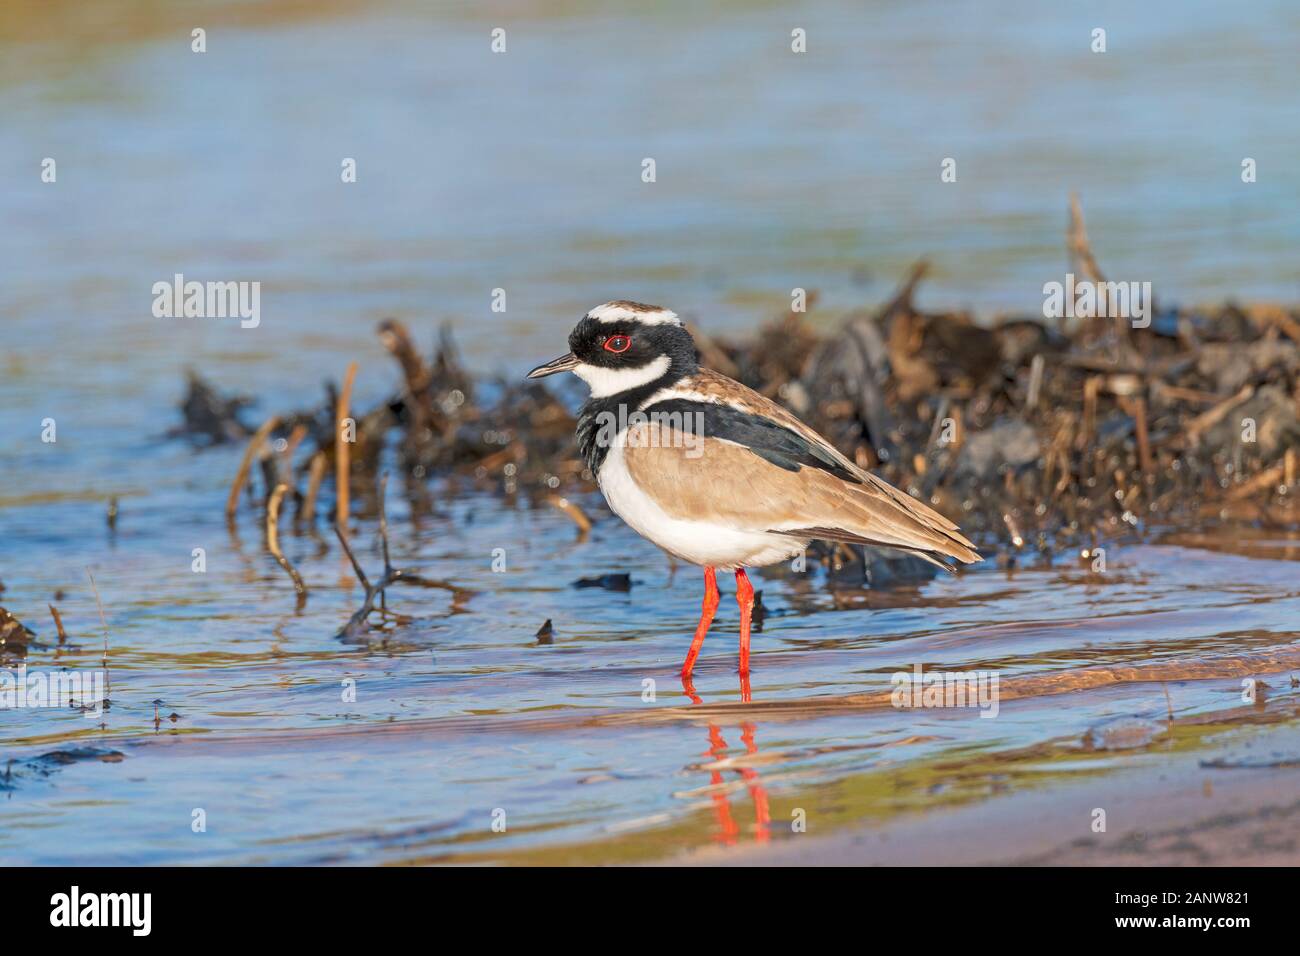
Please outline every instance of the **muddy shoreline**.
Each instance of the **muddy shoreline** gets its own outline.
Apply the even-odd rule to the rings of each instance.
[[[803,834],[761,847],[698,850],[663,862],[695,865],[968,866],[1296,866],[1300,861],[1300,800],[1296,796],[1296,768],[1207,769],[1204,758],[1164,761],[1042,791],[1028,791],[989,799],[982,803],[853,828],[830,835]],[[1300,733],[1293,727],[1280,730],[1291,753],[1300,754]],[[1107,810],[1106,833],[1094,830],[1097,808]]]

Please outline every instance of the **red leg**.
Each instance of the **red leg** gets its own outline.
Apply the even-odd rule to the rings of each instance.
[[[768,842],[770,837],[769,828],[771,820],[768,795],[757,771],[750,767],[741,770],[742,776],[747,782],[754,802],[756,822],[755,829],[755,838],[757,842],[764,843]],[[747,754],[756,756],[759,752],[755,738],[755,724],[745,722],[742,726],[742,739],[745,744]]]
[[[705,589],[701,616],[691,645],[683,665],[681,676],[685,681],[690,678],[695,662],[699,654],[706,635],[719,603],[719,592],[717,586],[714,567],[704,567]]]
[[[711,773],[711,798],[714,804],[714,812],[719,825],[719,835],[714,839],[726,845],[734,845],[740,830],[733,818],[727,792],[723,785],[723,776],[720,770],[714,769]],[[715,765],[723,759],[727,748],[726,742],[722,737],[718,726],[709,724],[710,749],[708,753],[712,758]]]
[[[747,678],[749,673],[750,635],[751,618],[754,601],[754,590],[742,567],[735,571],[737,588],[736,597],[740,610],[741,617],[740,624],[739,671],[742,678]]]

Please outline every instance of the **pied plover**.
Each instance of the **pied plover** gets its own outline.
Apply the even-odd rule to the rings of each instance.
[[[743,568],[768,565],[794,557],[817,539],[883,546],[911,553],[951,570],[945,557],[969,564],[981,558],[952,521],[858,466],[783,407],[728,377],[699,366],[693,339],[672,310],[628,301],[612,301],[589,311],[569,335],[570,352],[529,372],[531,379],[571,370],[591,387],[591,396],[580,411],[577,433],[581,451],[612,510],[641,535],[678,558],[704,567],[705,594],[701,617],[680,674],[687,684],[719,601],[715,570],[735,570],[740,616],[739,669],[745,698],[748,694],[750,626],[754,592]]]

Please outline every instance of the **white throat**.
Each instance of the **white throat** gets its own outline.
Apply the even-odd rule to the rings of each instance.
[[[590,386],[592,398],[602,398],[617,394],[652,382],[661,377],[666,373],[671,363],[670,357],[665,355],[658,357],[643,367],[623,369],[612,369],[581,363],[574,367],[573,372]]]

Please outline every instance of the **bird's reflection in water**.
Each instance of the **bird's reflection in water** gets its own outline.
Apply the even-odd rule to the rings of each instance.
[[[718,826],[714,841],[726,845],[735,845],[742,834],[735,818],[730,798],[734,788],[727,787],[724,774],[729,770],[739,774],[745,783],[754,807],[754,821],[753,834],[755,842],[766,843],[770,838],[770,813],[768,795],[757,770],[752,766],[753,760],[744,760],[739,767],[727,755],[728,745],[718,724],[708,723],[709,748],[704,755],[712,759],[706,764],[687,768],[708,770],[710,777],[709,792]],[[741,724],[741,738],[747,758],[758,757],[759,751],[756,740],[756,724],[746,721]],[[689,678],[683,678],[683,689],[694,705],[703,703]],[[748,703],[748,693],[743,697]]]

